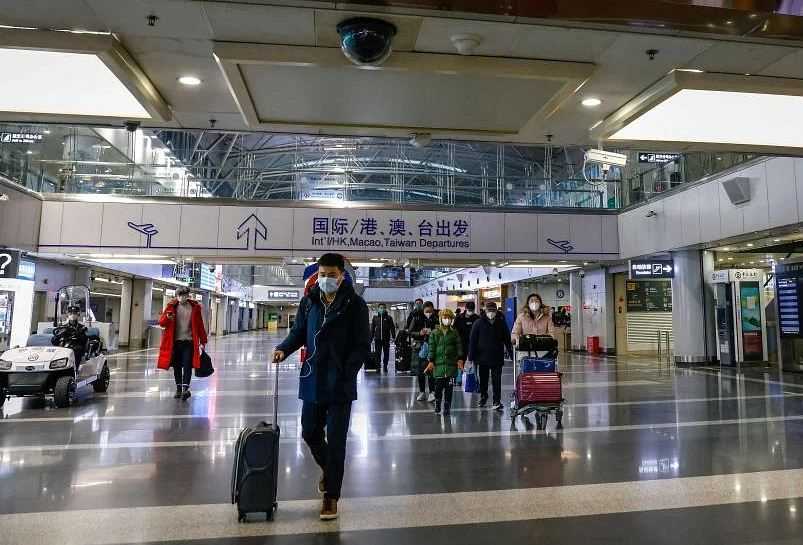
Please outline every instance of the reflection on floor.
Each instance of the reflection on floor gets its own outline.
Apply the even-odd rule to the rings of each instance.
[[[429,403],[416,401],[413,377],[362,373],[351,426],[341,519],[335,523],[318,522],[316,484],[319,473],[300,438],[296,358],[280,368],[280,423],[282,427],[280,506],[276,522],[239,525],[229,499],[233,441],[244,424],[268,418],[273,376],[265,362],[277,338],[265,333],[247,333],[211,341],[209,348],[218,370],[212,378],[195,380],[190,401],[174,401],[172,375],[155,370],[155,350],[112,356],[112,386],[106,396],[84,392],[76,406],[61,411],[42,399],[9,400],[0,416],[0,544],[191,542],[210,544],[301,543],[487,543],[501,538],[507,543],[729,543],[798,543],[800,538],[803,477],[803,380],[764,369],[741,374],[717,369],[671,369],[647,358],[616,359],[576,355],[562,355],[566,401],[563,431],[551,419],[546,431],[537,431],[532,421],[475,408],[476,397],[458,392],[451,417],[435,416]],[[512,368],[504,371],[506,397],[512,386]]]

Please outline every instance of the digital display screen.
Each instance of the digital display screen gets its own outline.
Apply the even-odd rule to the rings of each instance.
[[[779,322],[780,332],[782,336],[800,336],[800,309],[799,282],[797,278],[776,278],[776,289],[779,314]]]

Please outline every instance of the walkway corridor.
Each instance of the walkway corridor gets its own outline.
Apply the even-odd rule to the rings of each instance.
[[[732,371],[668,369],[651,360],[564,356],[565,429],[558,433],[551,418],[546,432],[536,431],[534,423],[474,407],[476,397],[458,392],[451,417],[434,416],[430,403],[415,401],[414,378],[362,373],[352,419],[340,520],[332,523],[319,522],[316,484],[320,474],[300,437],[300,403],[297,399],[297,356],[280,367],[280,422],[282,433],[279,508],[275,523],[238,524],[235,509],[229,502],[233,443],[243,425],[269,419],[272,378],[266,360],[278,338],[265,333],[248,333],[210,341],[209,350],[218,370],[210,379],[194,379],[190,401],[175,401],[172,373],[155,371],[155,350],[109,356],[113,382],[106,396],[85,392],[74,407],[59,411],[48,401],[11,399],[0,412],[0,544],[51,544],[202,543],[206,545],[303,544],[436,544],[541,543],[553,545],[602,543],[711,544],[799,544],[803,522],[803,379],[756,371],[736,377]],[[512,388],[512,367],[504,368],[504,399]]]

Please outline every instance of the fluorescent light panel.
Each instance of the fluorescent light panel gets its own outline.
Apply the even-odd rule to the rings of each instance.
[[[666,142],[692,142],[783,147],[803,147],[800,128],[803,124],[803,96],[689,89],[682,89],[640,116],[612,135],[611,140],[657,141]]]
[[[0,48],[0,71],[3,75],[3,84],[0,88],[0,111],[39,114],[70,115],[150,119],[150,115],[134,96],[109,68],[94,54]]]

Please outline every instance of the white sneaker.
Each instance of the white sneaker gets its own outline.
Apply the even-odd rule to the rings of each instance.
[[[504,409],[502,404],[501,403],[497,403],[493,405],[493,409],[497,411],[503,411]]]
[[[427,395],[425,392],[421,392],[417,397],[416,400],[419,401],[424,401],[427,399]]]
[[[436,398],[434,393],[430,393],[428,397],[428,402],[433,403],[436,401]]]

